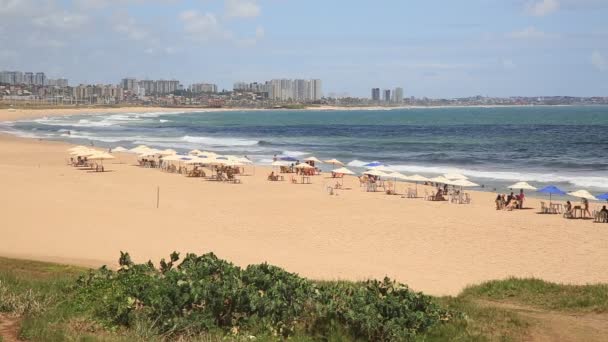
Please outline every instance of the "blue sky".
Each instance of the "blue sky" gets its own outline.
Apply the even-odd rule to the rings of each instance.
[[[0,0],[0,70],[45,71],[51,77],[65,76],[73,83],[116,83],[123,77],[179,79],[185,85],[195,82],[212,82],[229,90],[235,81],[260,81],[276,78],[321,78],[325,94],[368,96],[372,87],[388,88],[403,87],[407,96],[450,97],[479,95],[502,96],[576,95],[581,96],[608,96],[608,0],[527,0],[395,1],[245,0]]]

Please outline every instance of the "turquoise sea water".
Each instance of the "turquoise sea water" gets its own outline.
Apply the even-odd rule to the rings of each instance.
[[[352,111],[266,111],[120,114],[37,119],[11,123],[3,128],[18,134],[48,139],[58,139],[109,147],[121,145],[128,148],[142,143],[159,148],[174,148],[185,152],[195,148],[229,154],[246,155],[259,163],[269,163],[274,154],[293,156],[300,159],[312,153],[320,159],[338,158],[356,169],[366,162],[380,161],[405,174],[417,173],[432,176],[447,172],[460,172],[488,188],[501,187],[520,180],[542,184],[555,184],[567,189],[586,188],[599,192],[608,189],[608,106],[580,107],[431,108],[427,109],[374,110]]]

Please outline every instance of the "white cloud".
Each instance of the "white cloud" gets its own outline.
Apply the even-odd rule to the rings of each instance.
[[[212,13],[201,13],[195,10],[183,11],[179,16],[184,25],[184,29],[190,36],[193,40],[202,41],[206,41],[231,38],[232,37],[231,33],[223,29],[216,15]]]
[[[539,30],[532,26],[531,26],[522,30],[509,33],[507,35],[508,38],[516,39],[529,40],[537,40],[551,38],[557,38],[558,36],[554,34],[550,34]]]
[[[136,23],[135,19],[125,14],[118,14],[113,17],[114,23],[113,28],[115,32],[122,34],[126,37],[131,40],[138,41],[142,41],[148,39],[149,33],[145,29],[141,27]]]
[[[591,62],[594,67],[601,71],[605,71],[608,70],[608,59],[601,54],[600,52],[596,51],[594,51],[591,56]]]
[[[226,15],[229,17],[239,17],[243,18],[256,17],[260,15],[261,11],[260,7],[255,0],[226,0],[225,4],[226,8]]]
[[[526,12],[531,15],[538,16],[544,16],[558,10],[560,6],[559,0],[535,0],[533,1],[528,1],[526,4]]]
[[[70,13],[66,11],[59,11],[57,12],[52,12],[32,19],[33,24],[42,28],[48,29],[49,28],[64,29],[68,30],[78,28],[82,26],[87,23],[88,17],[84,15],[76,13]]]

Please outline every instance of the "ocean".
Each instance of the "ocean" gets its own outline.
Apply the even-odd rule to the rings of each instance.
[[[0,130],[24,136],[109,147],[123,146],[128,148],[141,144],[157,148],[171,148],[184,152],[194,149],[209,150],[224,154],[245,155],[259,164],[269,164],[275,154],[303,158],[312,154],[320,159],[338,158],[358,172],[366,162],[379,161],[402,173],[435,176],[449,172],[462,173],[488,190],[503,189],[517,181],[528,181],[537,186],[552,184],[567,190],[583,188],[598,193],[608,190],[608,106],[538,106],[534,107],[480,107],[334,111],[292,110],[174,113],[136,113],[58,117],[3,123]]]

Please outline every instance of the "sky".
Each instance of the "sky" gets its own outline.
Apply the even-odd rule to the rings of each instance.
[[[386,88],[403,87],[406,96],[445,98],[481,95],[488,96],[547,96],[551,95],[608,96],[608,0],[428,0],[422,1],[392,0],[24,0],[0,0],[0,70],[43,71],[51,78],[67,77],[72,85],[80,83],[118,83],[124,76],[145,79],[178,79],[185,85],[201,82],[217,83],[220,88],[231,89],[234,82],[266,81],[275,78],[322,78],[324,95],[332,94],[369,97],[371,87]]]

